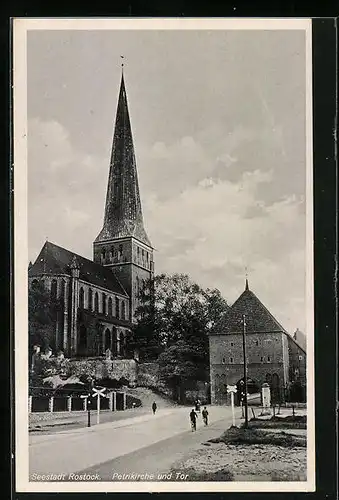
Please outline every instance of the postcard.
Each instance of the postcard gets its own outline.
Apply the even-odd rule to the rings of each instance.
[[[214,491],[224,492],[315,491],[313,241],[312,88],[312,19],[204,19],[16,18],[13,22],[14,225],[15,275],[15,443],[16,491],[21,492],[131,492]]]

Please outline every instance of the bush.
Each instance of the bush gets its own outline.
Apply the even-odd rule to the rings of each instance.
[[[207,441],[213,443],[222,443],[234,445],[238,444],[245,445],[253,445],[260,444],[264,445],[268,444],[272,445],[288,447],[306,447],[306,438],[303,436],[298,436],[291,434],[287,434],[283,432],[266,432],[253,428],[244,428],[231,427],[223,434],[218,438]]]
[[[307,429],[307,422],[306,415],[298,416],[294,416],[280,417],[276,416],[269,419],[252,418],[249,422],[249,428],[273,428],[284,429],[282,428],[291,429]]]

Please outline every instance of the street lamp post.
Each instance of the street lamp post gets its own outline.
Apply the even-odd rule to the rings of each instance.
[[[247,428],[248,426],[248,402],[247,395],[248,391],[247,376],[247,367],[246,346],[246,318],[244,314],[243,316],[242,323],[243,327],[242,331],[243,337],[243,348],[244,370],[244,400],[245,420],[244,427]]]

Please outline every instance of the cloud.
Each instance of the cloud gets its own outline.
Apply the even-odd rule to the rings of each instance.
[[[156,194],[147,198],[144,207],[145,219],[152,240],[157,249],[156,257],[156,269],[160,272],[187,272],[198,282],[204,286],[219,288],[226,298],[232,303],[242,291],[246,267],[250,268],[250,282],[253,289],[282,324],[288,329],[292,330],[298,326],[304,329],[304,275],[303,270],[305,265],[304,250],[304,219],[300,214],[300,200],[295,197],[289,197],[268,206],[257,200],[258,187],[273,180],[272,172],[257,171],[244,173],[237,184],[226,180],[216,182],[208,178],[186,189],[181,193],[166,200],[159,198]],[[253,217],[247,217],[253,211]]]
[[[106,190],[108,171],[104,160],[81,152],[72,146],[70,137],[67,131],[60,123],[53,121],[42,121],[36,118],[28,121],[28,200],[29,242],[29,259],[34,260],[40,250],[45,238],[91,258],[91,243],[99,230],[103,215],[102,193]]]
[[[305,220],[303,199],[292,194],[271,200],[264,197],[277,183],[274,168],[261,168],[256,161],[248,164],[248,169],[240,168],[237,177],[228,176],[229,169],[237,165],[240,150],[255,140],[256,134],[239,126],[225,138],[213,146],[214,134],[207,148],[207,136],[202,132],[195,137],[185,136],[171,143],[157,142],[151,146],[140,144],[136,152],[145,225],[155,249],[156,272],[186,272],[202,286],[219,288],[229,302],[233,302],[243,290],[245,267],[249,269],[250,286],[286,329],[293,331],[296,327],[305,330],[304,298],[305,294]],[[63,125],[55,121],[43,121],[36,118],[29,121],[28,133],[29,185],[29,239],[30,259],[34,260],[40,250],[46,236],[52,241],[91,259],[92,243],[101,228],[108,176],[109,159],[87,154],[74,147],[71,135]]]

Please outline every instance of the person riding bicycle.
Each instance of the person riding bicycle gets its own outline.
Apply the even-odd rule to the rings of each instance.
[[[207,409],[206,406],[205,406],[202,412],[202,415],[205,426],[209,425],[208,424],[208,416],[209,414]]]

